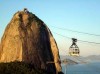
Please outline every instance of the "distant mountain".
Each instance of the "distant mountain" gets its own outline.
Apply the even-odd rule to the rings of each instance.
[[[70,59],[65,59],[61,61],[62,64],[73,65],[78,64],[78,63]]]
[[[90,62],[100,61],[100,55],[89,55],[91,56],[84,57],[84,59]]]
[[[100,55],[91,55],[86,57],[82,57],[82,56],[76,57],[76,56],[68,56],[67,54],[66,56],[60,56],[61,57],[62,63],[65,63],[66,62],[68,65],[69,63],[73,65],[74,64],[76,63],[76,64],[86,64],[86,63],[91,63],[91,62],[100,62]],[[71,62],[71,63],[70,62]]]
[[[60,59],[62,60],[66,59],[67,55],[60,55]]]

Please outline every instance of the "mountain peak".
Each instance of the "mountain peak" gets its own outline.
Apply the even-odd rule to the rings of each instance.
[[[22,10],[24,11],[19,11],[16,13],[14,15],[12,19],[8,25],[7,26],[3,35],[1,42],[0,57],[0,62],[6,62],[17,61],[15,60],[20,61],[22,61],[33,64],[34,67],[37,68],[43,69],[46,70],[53,72],[55,72],[57,70],[59,73],[61,70],[61,66],[59,61],[60,61],[58,49],[57,45],[54,38],[53,37],[50,30],[49,29],[43,21],[41,20],[34,14],[30,12],[26,9]],[[52,62],[54,63],[51,63]]]

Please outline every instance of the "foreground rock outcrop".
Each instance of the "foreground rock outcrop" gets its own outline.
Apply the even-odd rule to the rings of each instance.
[[[60,61],[58,48],[54,38],[53,37],[49,29],[42,20],[41,20],[36,16],[30,12],[26,11],[17,11],[19,12],[15,13],[12,19],[9,24],[8,24],[6,28],[3,36],[1,41],[0,48],[0,62],[5,62],[18,61],[22,61],[33,64],[35,68],[38,68],[51,71],[54,72],[57,70],[59,73],[61,70],[61,66],[59,61]]]

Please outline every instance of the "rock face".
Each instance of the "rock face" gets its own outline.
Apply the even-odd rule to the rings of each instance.
[[[18,61],[22,61],[33,64],[34,67],[37,68],[43,69],[45,70],[49,69],[50,71],[55,72],[56,69],[59,73],[61,70],[61,66],[59,60],[60,60],[59,55],[59,53],[57,45],[54,38],[53,37],[49,29],[44,23],[42,20],[41,20],[36,16],[30,12],[21,11],[17,11],[19,12],[15,13],[11,21],[7,26],[5,30],[4,34],[1,41],[0,48],[0,62],[5,62]]]

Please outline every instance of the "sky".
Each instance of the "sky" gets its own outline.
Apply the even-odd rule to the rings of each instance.
[[[65,36],[72,38],[77,38],[79,40],[88,41],[93,42],[100,43],[100,36],[95,36],[73,32],[67,30],[63,30],[64,27],[64,29],[70,29],[76,31],[90,33],[100,35],[100,0],[29,0],[0,0],[0,40],[1,38],[8,23],[9,23],[13,16],[17,11],[20,11],[26,8],[31,12],[38,16],[41,20],[43,20],[50,29],[53,34],[54,37],[56,41],[59,48],[59,51],[60,55],[68,55],[69,47],[71,46],[72,42],[72,40],[64,37],[62,37]],[[80,50],[80,55],[83,56],[96,55],[100,55],[100,44],[96,44],[81,42],[78,41],[77,44]],[[58,36],[56,33],[61,34],[59,35]],[[61,28],[62,28],[62,29],[58,29]],[[62,36],[60,36],[61,35],[64,35]]]

